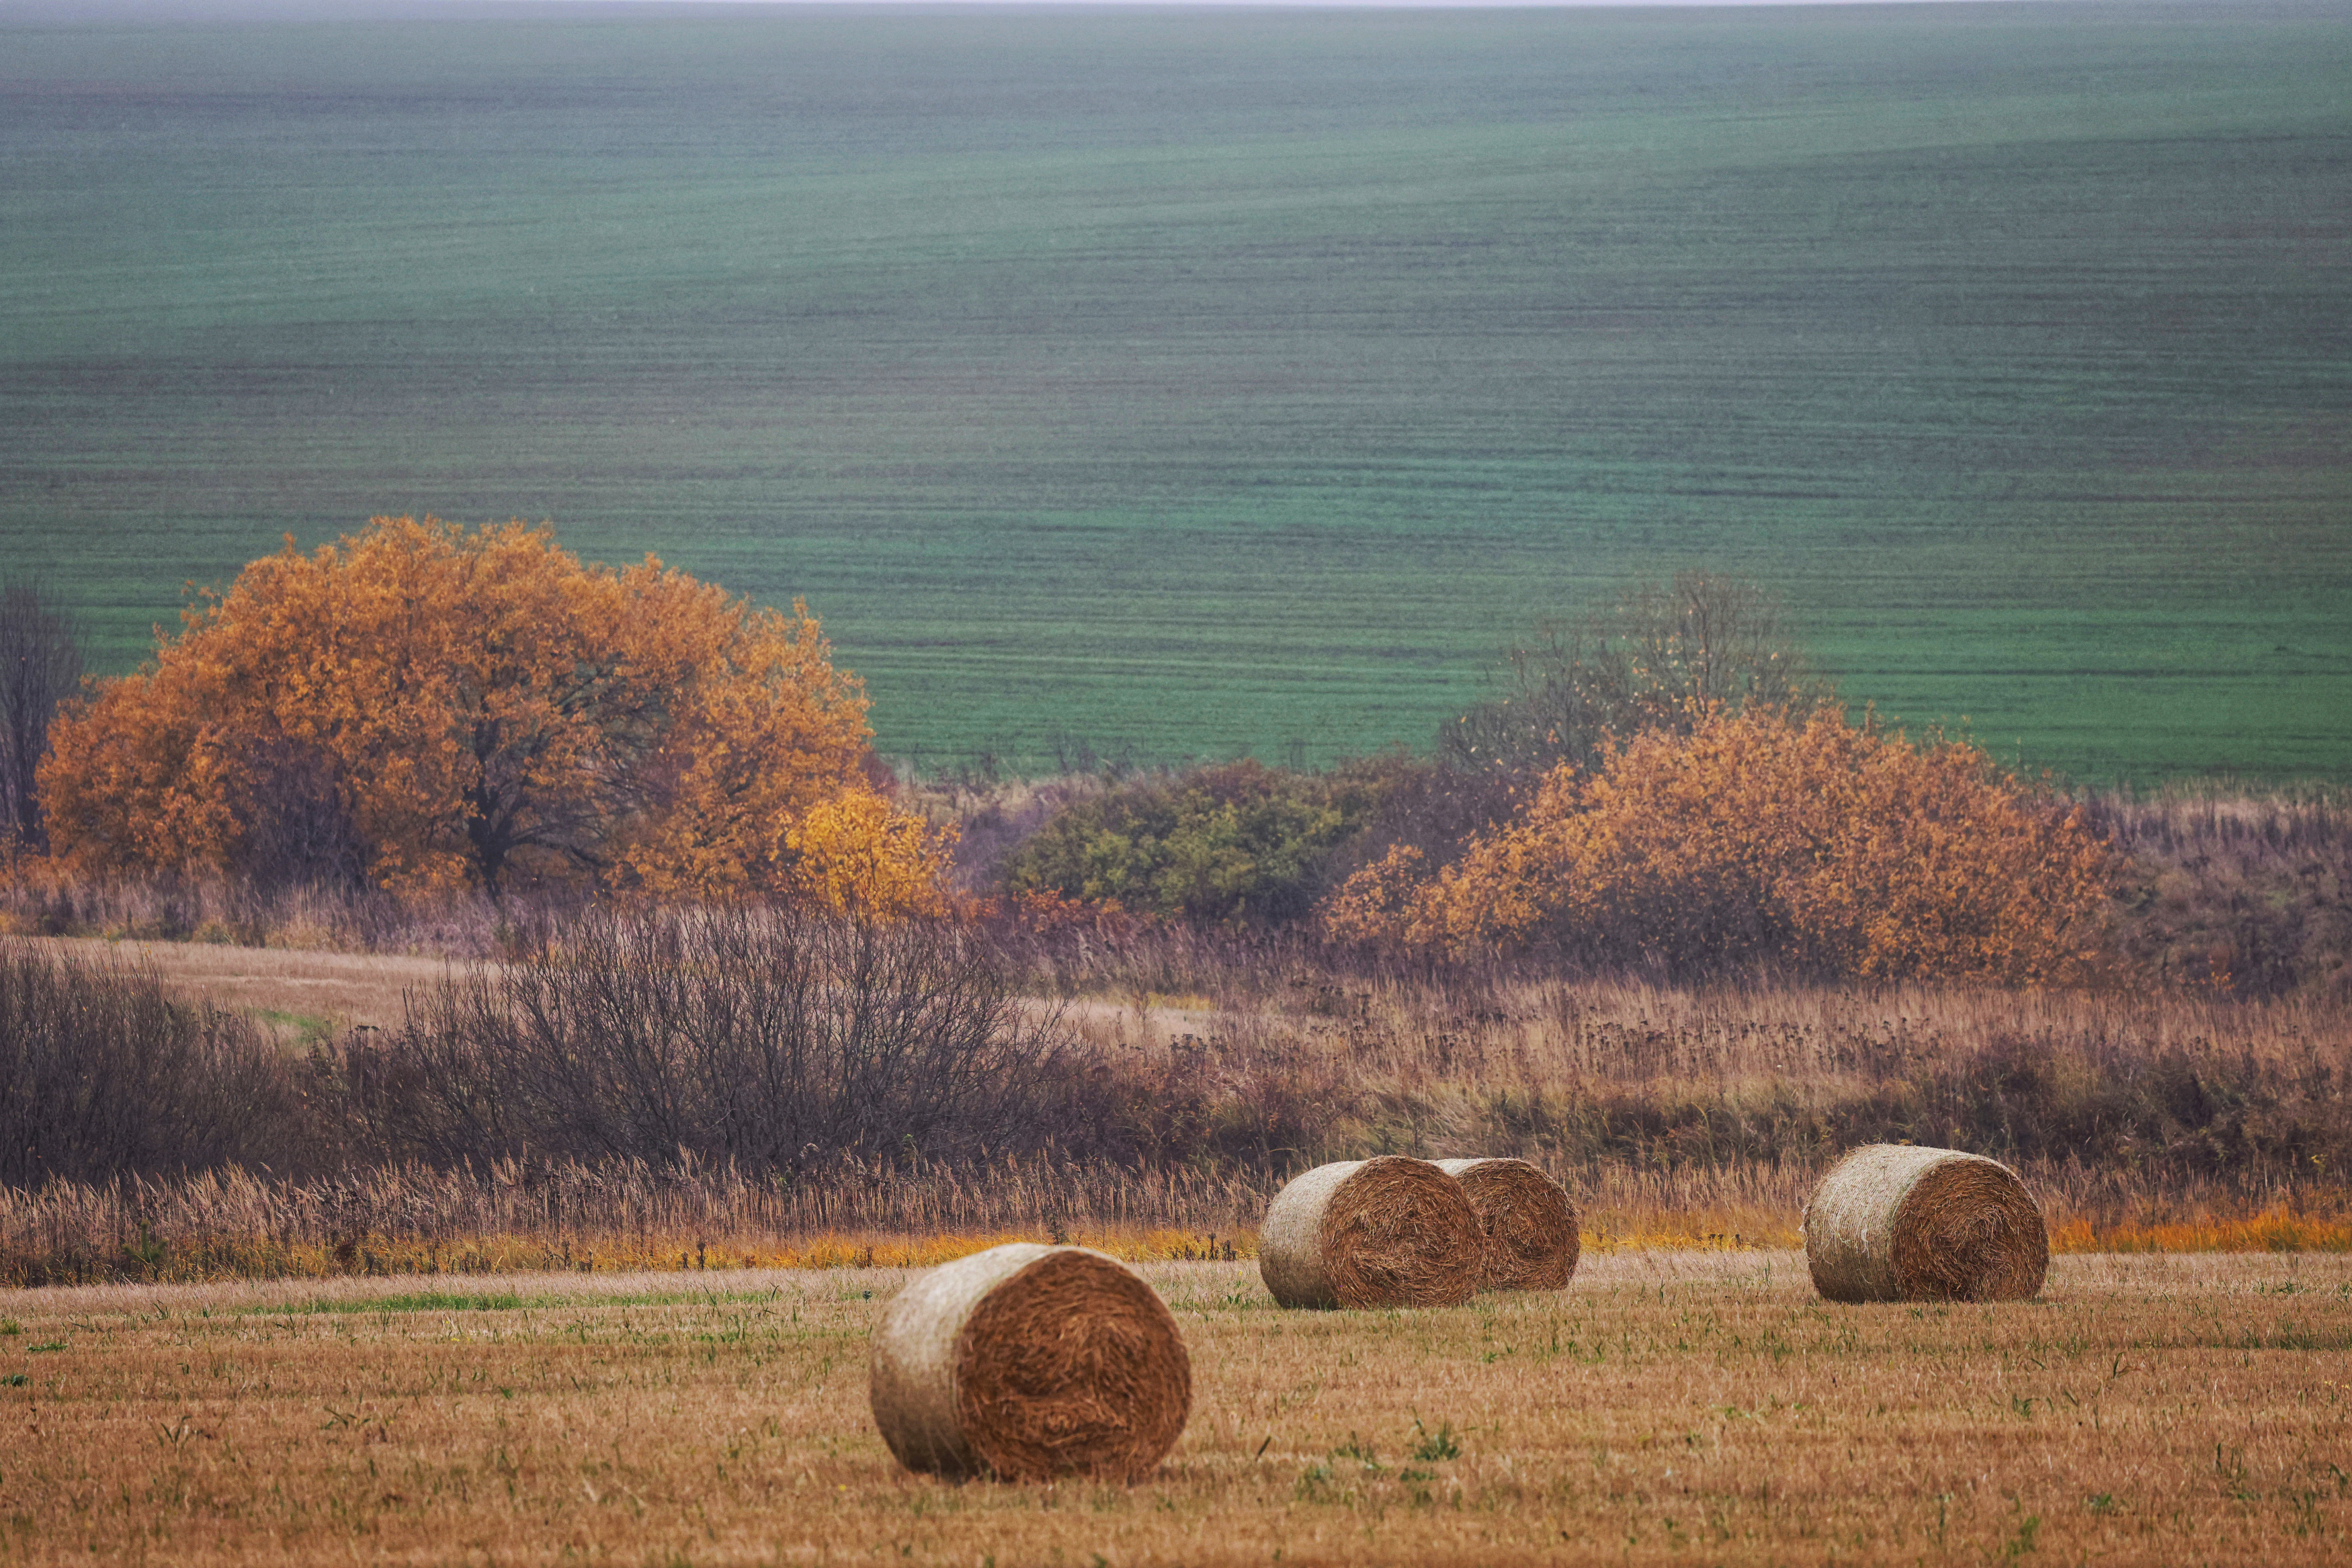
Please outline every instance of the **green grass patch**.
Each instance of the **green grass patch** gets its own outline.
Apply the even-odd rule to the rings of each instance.
[[[248,1016],[268,1026],[296,1034],[302,1042],[331,1040],[337,1031],[333,1020],[324,1016],[272,1009],[248,1009]]]

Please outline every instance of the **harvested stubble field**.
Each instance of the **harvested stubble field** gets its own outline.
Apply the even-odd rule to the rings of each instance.
[[[148,1562],[1098,1563],[1971,1562],[2284,1563],[2330,1559],[2352,1527],[2352,1260],[2317,1256],[2060,1259],[2042,1301],[1994,1306],[1834,1306],[1815,1299],[1798,1255],[1648,1253],[1591,1259],[1570,1290],[1427,1312],[1299,1313],[1276,1310],[1247,1264],[1150,1264],[1192,1346],[1197,1391],[1192,1425],[1162,1470],[1139,1486],[948,1484],[896,1470],[866,1414],[866,1342],[899,1271],[740,1273],[709,1290],[667,1276],[481,1279],[457,1293],[425,1293],[419,1281],[58,1289],[0,1295],[0,1393],[12,1441],[0,1472],[0,1549],[12,1560]]]

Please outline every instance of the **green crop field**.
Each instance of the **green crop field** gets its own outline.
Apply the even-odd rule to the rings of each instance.
[[[767,601],[805,596],[870,688],[882,747],[935,764],[985,747],[1038,758],[1059,734],[1150,755],[1332,755],[1432,735],[1515,630],[1635,579],[1709,565],[1774,586],[1849,695],[1915,723],[1964,716],[2000,756],[2099,779],[2198,769],[2352,775],[2352,27],[2341,3],[1402,12],[556,6],[196,25],[0,10],[0,570],[47,574],[87,611],[107,669],[129,668],[188,580],[219,581],[289,532],[310,545],[388,510],[551,520],[584,555],[663,558]]]

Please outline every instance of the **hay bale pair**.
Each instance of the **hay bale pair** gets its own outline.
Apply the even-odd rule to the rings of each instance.
[[[1559,1289],[1569,1281],[1579,1256],[1576,1214],[1565,1192],[1528,1162],[1505,1158],[1436,1162],[1385,1156],[1318,1166],[1289,1182],[1270,1203],[1259,1237],[1260,1275],[1279,1305],[1302,1308],[1457,1305],[1482,1290]]]
[[[1996,1161],[1950,1149],[1874,1144],[1852,1150],[1820,1183],[1802,1217],[1809,1270],[1821,1295],[1838,1301],[2024,1300],[2038,1294],[2046,1274],[2049,1256],[2047,1230],[2042,1214],[2015,1172]]]
[[[1174,1319],[1153,1288],[1118,1260],[1084,1248],[1019,1243],[1000,1246],[930,1270],[910,1281],[890,1303],[872,1341],[868,1390],[874,1416],[892,1454],[908,1469],[960,1477],[986,1474],[1007,1479],[1043,1479],[1066,1474],[1132,1480],[1149,1473],[1173,1447],[1190,1413],[1190,1358]]]
[[[868,1391],[875,1420],[893,1455],[911,1471],[1020,1479],[1074,1474],[1130,1480],[1150,1472],[1173,1446],[1190,1412],[1190,1359],[1173,1318],[1154,1290],[1124,1263],[1086,1249],[1023,1243],[993,1248],[919,1274],[889,1304],[872,1342]],[[1532,1166],[1512,1159],[1429,1163],[1388,1157],[1323,1167],[1296,1180],[1275,1200],[1261,1242],[1261,1270],[1285,1304],[1454,1304],[1481,1289],[1563,1285],[1576,1260],[1575,1216],[1563,1193]]]

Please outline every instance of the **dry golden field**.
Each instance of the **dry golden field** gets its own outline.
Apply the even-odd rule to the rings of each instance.
[[[1797,1254],[1639,1252],[1591,1259],[1569,1291],[1429,1312],[1289,1314],[1274,1308],[1248,1264],[1150,1264],[1191,1343],[1197,1394],[1189,1430],[1161,1472],[1141,1486],[945,1484],[896,1471],[866,1416],[866,1338],[902,1272],[879,1270],[381,1280],[68,1289],[0,1294],[0,1556],[26,1562],[776,1563],[2314,1563],[2342,1558],[2352,1520],[2352,1259],[2331,1255],[2060,1258],[2042,1301],[2002,1306],[1830,1306],[1814,1298]]]

